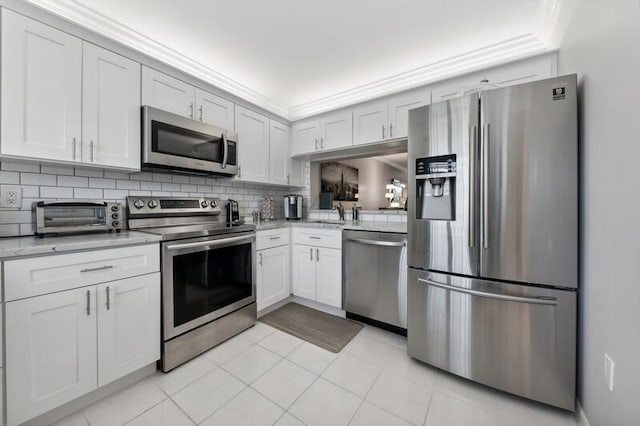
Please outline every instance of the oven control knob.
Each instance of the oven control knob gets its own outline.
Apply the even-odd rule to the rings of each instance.
[[[119,209],[120,208],[116,205],[115,205],[111,207],[111,210],[115,212],[117,212]]]
[[[145,205],[144,201],[139,199],[134,202],[134,206],[136,209],[140,209],[144,207]]]
[[[147,205],[148,205],[148,207],[152,209],[158,206],[158,202],[155,200],[150,200]]]
[[[210,205],[212,208],[217,207],[217,203],[218,204],[216,200],[211,200],[210,203]]]
[[[116,213],[114,213],[113,215],[112,213],[112,218],[114,219],[118,219],[119,217],[120,216]]]
[[[113,227],[117,227],[119,226],[119,222],[117,221],[113,221],[112,224]]]
[[[202,200],[201,202],[201,206],[202,208],[206,208],[208,206],[208,202],[206,200]]]

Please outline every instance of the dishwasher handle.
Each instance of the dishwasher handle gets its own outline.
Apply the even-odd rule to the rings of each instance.
[[[347,241],[351,241],[367,245],[377,246],[390,247],[403,247],[407,245],[406,241],[395,242],[393,241],[384,241],[374,240],[355,238],[348,238]]]

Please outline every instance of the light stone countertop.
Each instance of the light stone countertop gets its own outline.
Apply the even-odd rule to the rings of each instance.
[[[155,243],[160,241],[160,236],[147,233],[132,231],[123,231],[119,233],[97,233],[67,236],[53,236],[41,238],[36,236],[31,236],[8,238],[0,238],[0,260],[14,257],[42,255],[50,254],[117,247],[142,244]]]
[[[292,227],[311,227],[327,229],[352,230],[356,230],[380,232],[407,233],[407,222],[364,221],[347,221],[340,223],[326,223],[327,221],[313,219],[309,220],[303,220],[290,221],[282,220],[277,220],[266,222],[255,223],[257,231],[274,229]]]

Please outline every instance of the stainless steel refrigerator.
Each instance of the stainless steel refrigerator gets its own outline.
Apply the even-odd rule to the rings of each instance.
[[[463,377],[528,398],[574,411],[575,390],[578,269],[578,155],[576,74],[509,87],[491,90],[422,107],[409,111],[408,310],[408,351],[410,356]]]

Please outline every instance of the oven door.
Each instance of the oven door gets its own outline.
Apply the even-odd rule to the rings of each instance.
[[[164,341],[168,340],[256,301],[256,284],[255,231],[221,236],[197,238],[162,243],[162,254],[163,319]]]

